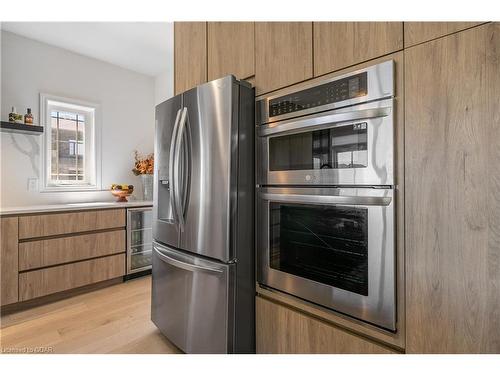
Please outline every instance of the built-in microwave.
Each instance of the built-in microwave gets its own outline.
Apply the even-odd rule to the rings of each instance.
[[[259,158],[257,166],[257,182],[261,185],[394,185],[393,163],[394,155],[393,150],[394,118],[393,104],[394,86],[393,77],[394,63],[389,61],[314,85],[267,97],[257,102],[257,150]]]

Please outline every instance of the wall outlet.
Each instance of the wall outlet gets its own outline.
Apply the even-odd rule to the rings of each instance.
[[[28,178],[28,191],[33,192],[37,192],[38,190],[38,179],[36,178]]]

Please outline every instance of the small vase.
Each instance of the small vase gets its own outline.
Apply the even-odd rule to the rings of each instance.
[[[152,201],[153,199],[153,174],[142,174],[140,175],[142,186],[143,200],[148,201]]]

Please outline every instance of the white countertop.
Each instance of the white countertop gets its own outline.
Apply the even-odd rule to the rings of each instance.
[[[0,207],[0,216],[11,215],[27,214],[49,212],[59,212],[68,211],[87,210],[121,208],[128,208],[150,206],[154,205],[152,201],[131,201],[127,202],[96,202],[76,203],[41,205],[24,206],[16,207]]]

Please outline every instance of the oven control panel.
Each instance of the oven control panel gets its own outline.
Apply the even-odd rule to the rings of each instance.
[[[346,100],[367,95],[367,72],[363,72],[358,74],[313,87],[272,99],[269,102],[269,117],[277,116],[303,110]]]

